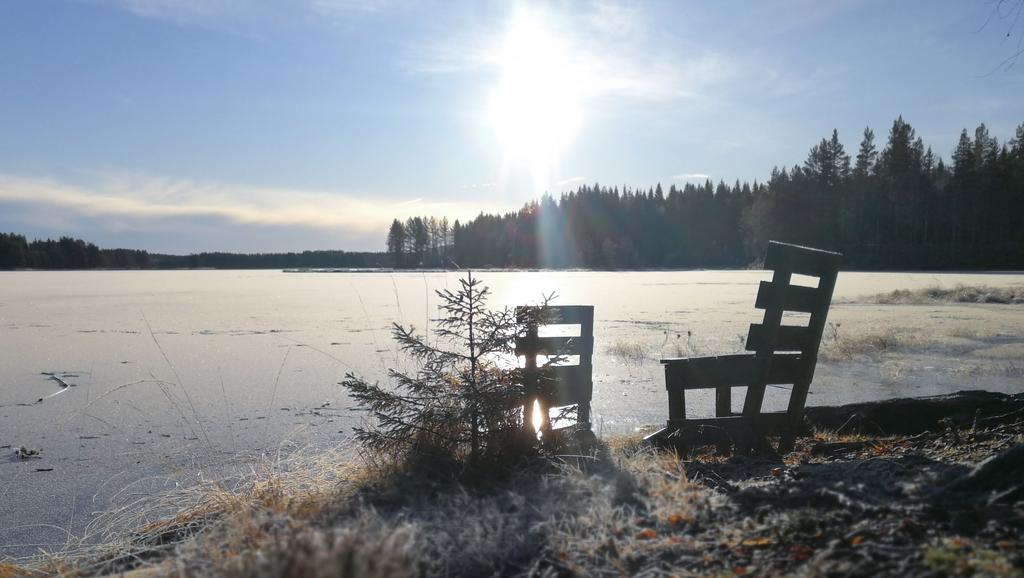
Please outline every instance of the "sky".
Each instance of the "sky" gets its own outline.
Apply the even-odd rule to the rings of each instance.
[[[374,0],[7,0],[0,4],[0,229],[35,237],[78,236],[101,245],[178,253],[203,251],[382,250],[390,220],[419,214],[465,219],[484,212],[513,210],[545,193],[558,194],[584,183],[648,188],[654,184],[765,179],[774,166],[801,163],[810,147],[835,129],[852,153],[869,125],[882,145],[893,120],[900,114],[947,160],[961,130],[983,123],[1003,142],[1024,119],[1024,63],[1005,63],[1020,47],[1024,21],[1014,21],[1010,5],[978,1],[799,0],[710,2],[613,0],[529,2]]]

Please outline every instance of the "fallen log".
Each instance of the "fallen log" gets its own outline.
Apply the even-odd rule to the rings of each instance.
[[[913,435],[929,431],[937,432],[948,428],[977,425],[989,427],[1007,421],[1014,421],[1024,418],[1024,393],[1010,394],[972,390],[945,395],[916,398],[902,398],[836,406],[808,407],[805,411],[805,425],[808,430],[819,429],[845,434],[890,435]]]
[[[1013,503],[1024,498],[1024,448],[1024,444],[1019,444],[1003,452],[987,459],[978,464],[969,472],[950,483],[942,492],[946,495],[969,494],[980,494],[986,496],[990,505],[996,503]]]

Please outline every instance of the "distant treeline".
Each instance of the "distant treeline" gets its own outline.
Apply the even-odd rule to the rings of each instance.
[[[92,269],[97,268],[142,269],[213,268],[232,269],[297,268],[364,268],[388,266],[388,256],[383,253],[332,251],[307,251],[299,253],[270,253],[238,254],[214,252],[185,255],[152,254],[142,250],[120,249],[103,249],[80,239],[62,237],[58,240],[28,240],[23,235],[0,233],[0,269],[30,268],[35,269]]]
[[[69,237],[62,237],[56,241],[51,239],[29,241],[22,235],[0,233],[0,269],[28,268],[41,269],[137,268],[148,268],[152,266],[151,256],[145,251],[126,249],[100,249],[94,244]]]
[[[1024,268],[1024,123],[1018,127],[1014,137],[1001,145],[983,123],[971,135],[964,129],[947,166],[901,117],[894,121],[883,149],[877,150],[872,129],[866,129],[856,154],[851,159],[836,131],[811,148],[803,164],[774,169],[767,182],[672,185],[666,192],[660,184],[647,190],[585,185],[556,199],[548,196],[504,215],[481,214],[465,224],[431,216],[394,220],[387,234],[387,252],[306,251],[301,253],[203,253],[181,256],[126,249],[100,249],[91,243],[69,237],[28,242],[21,234],[0,234],[0,269],[177,268],[299,268],[443,267],[654,268],[739,267],[758,262],[770,238],[845,252],[845,267],[872,269]]]
[[[156,268],[170,269],[183,268],[251,269],[304,268],[372,268],[389,267],[390,263],[386,254],[381,252],[349,252],[337,250],[321,250],[296,253],[264,253],[242,254],[218,252],[192,254],[184,256],[157,254],[152,255]]]
[[[428,217],[393,222],[387,236],[387,250],[396,264],[407,266],[434,266],[455,263],[462,267],[692,268],[744,266],[758,261],[770,239],[843,251],[847,267],[879,269],[1024,268],[1024,123],[1009,142],[1000,144],[982,123],[972,135],[963,130],[949,166],[924,143],[902,116],[893,123],[883,149],[877,150],[872,129],[865,129],[857,154],[850,158],[836,131],[811,148],[804,164],[774,169],[767,182],[672,185],[666,192],[660,184],[647,190],[585,185],[556,199],[547,196],[504,215],[481,214],[465,224]]]

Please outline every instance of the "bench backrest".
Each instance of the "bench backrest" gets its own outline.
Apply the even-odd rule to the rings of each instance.
[[[842,256],[841,254],[807,247],[771,241],[768,247],[764,267],[773,271],[772,281],[761,282],[754,306],[765,311],[762,323],[750,325],[746,342],[746,349],[755,353],[762,363],[761,367],[766,377],[771,370],[771,359],[776,352],[799,352],[793,395],[790,404],[790,410],[802,410],[806,397],[806,386],[812,380],[819,346],[825,326]],[[751,396],[749,392],[743,413],[749,414],[759,411],[763,395],[763,386]],[[806,325],[791,325],[783,324],[786,311],[809,315]],[[793,275],[803,275],[817,278],[817,286],[813,287],[793,284]]]
[[[525,358],[525,367],[527,374],[527,396],[541,396],[544,407],[552,407],[572,405],[589,406],[592,396],[592,363],[594,344],[594,306],[562,305],[539,308],[527,306],[516,308],[517,319],[525,325],[525,330],[516,340],[516,355]],[[540,336],[541,328],[550,326],[577,326],[577,336]],[[537,356],[544,356],[557,359],[558,365],[548,366],[538,366]],[[571,363],[570,357],[579,357],[575,363]],[[541,377],[545,383],[537,382]]]

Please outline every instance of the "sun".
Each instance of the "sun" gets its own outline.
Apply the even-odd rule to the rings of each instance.
[[[487,111],[487,120],[494,130],[507,162],[520,165],[525,163],[536,172],[553,168],[562,153],[575,137],[581,122],[582,112],[580,100],[582,86],[572,62],[572,53],[567,42],[556,34],[543,11],[520,8],[515,10],[495,57],[498,74]]]

